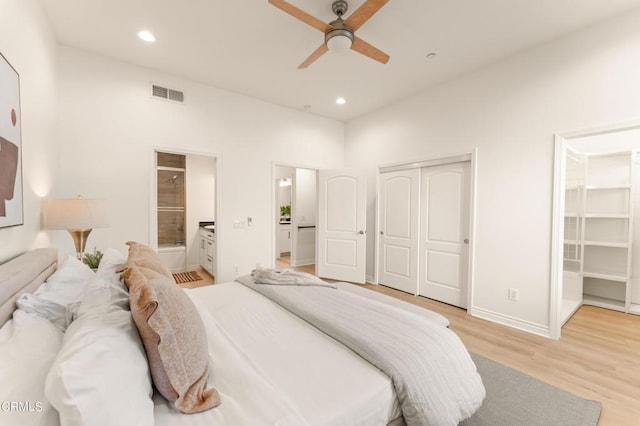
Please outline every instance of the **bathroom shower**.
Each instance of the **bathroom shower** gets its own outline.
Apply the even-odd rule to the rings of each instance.
[[[157,194],[158,226],[158,247],[176,247],[185,245],[185,175],[186,167],[184,155],[157,152]]]
[[[182,272],[186,270],[193,270],[204,263],[200,258],[200,222],[215,220],[215,186],[216,158],[192,154],[180,154],[168,152],[154,151],[155,169],[154,190],[151,197],[152,206],[155,205],[152,213],[156,220],[152,229],[151,242],[157,244],[157,249],[162,262],[171,272]],[[216,268],[206,270],[213,275]]]

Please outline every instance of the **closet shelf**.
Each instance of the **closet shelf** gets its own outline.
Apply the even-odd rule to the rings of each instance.
[[[593,278],[611,281],[616,281],[626,283],[627,281],[627,276],[620,274],[614,274],[597,272],[589,271],[583,271],[583,277],[588,278]]]
[[[590,190],[611,190],[626,189],[630,189],[631,185],[627,184],[624,184],[620,185],[589,185],[585,186],[585,189]]]
[[[629,248],[629,244],[626,242],[616,242],[594,241],[583,241],[582,244],[586,246],[612,247],[613,248]]]
[[[629,214],[619,213],[588,213],[584,215],[585,218],[606,219],[629,219]]]
[[[602,297],[592,295],[584,294],[583,299],[583,304],[614,310],[618,311],[625,312],[625,302],[623,301]]]

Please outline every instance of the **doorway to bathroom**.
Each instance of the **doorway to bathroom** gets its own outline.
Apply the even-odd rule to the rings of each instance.
[[[209,258],[201,259],[201,234],[203,229],[216,240],[215,225],[217,207],[216,196],[216,184],[217,159],[213,156],[183,152],[174,152],[163,150],[154,150],[154,171],[152,179],[151,202],[151,246],[156,248],[162,262],[172,273],[200,270],[215,277],[215,249],[210,250],[212,262],[205,262]]]
[[[279,268],[293,268],[315,274],[316,242],[317,184],[317,170],[313,169],[281,165],[274,165],[274,205],[275,265]]]

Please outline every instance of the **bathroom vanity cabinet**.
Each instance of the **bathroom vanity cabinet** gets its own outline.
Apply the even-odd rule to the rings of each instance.
[[[278,255],[281,256],[285,255],[289,255],[291,251],[291,224],[290,223],[286,224],[279,224],[278,241]]]
[[[200,243],[200,254],[199,258],[201,267],[207,271],[211,275],[215,277],[216,261],[216,244],[215,231],[201,228],[199,231]]]

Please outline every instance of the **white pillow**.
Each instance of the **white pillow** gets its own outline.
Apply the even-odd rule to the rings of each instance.
[[[110,248],[105,251],[98,269],[95,274],[94,278],[87,283],[85,293],[86,295],[76,310],[78,317],[93,310],[101,310],[100,306],[106,306],[115,304],[122,309],[129,310],[128,292],[125,285],[120,280],[120,272],[126,260],[125,256],[119,252]],[[91,296],[87,297],[91,293],[101,289],[108,289],[112,289],[108,291],[102,291]]]
[[[63,332],[72,320],[75,309],[84,296],[86,284],[96,275],[89,267],[70,255],[47,280],[38,288],[34,294],[23,294],[17,301],[17,307],[31,316],[48,320]]]
[[[88,284],[88,291],[78,309],[77,319],[69,326],[64,337],[63,345],[46,379],[45,392],[47,398],[58,411],[62,425],[154,425],[151,379],[144,350],[128,307],[128,294],[116,271],[126,259],[114,251],[106,251],[95,278]]]
[[[101,277],[105,278],[112,282],[119,282],[120,280],[119,275],[126,262],[127,258],[124,254],[114,249],[110,248],[105,251],[96,274]]]
[[[58,414],[44,396],[44,384],[47,373],[57,354],[62,344],[63,333],[47,320],[33,317],[17,309],[11,319],[0,329],[0,333],[5,337],[0,345],[0,402],[4,404],[0,412],[0,425],[20,425],[28,426],[55,425],[59,424]],[[23,405],[10,407],[11,402]]]

